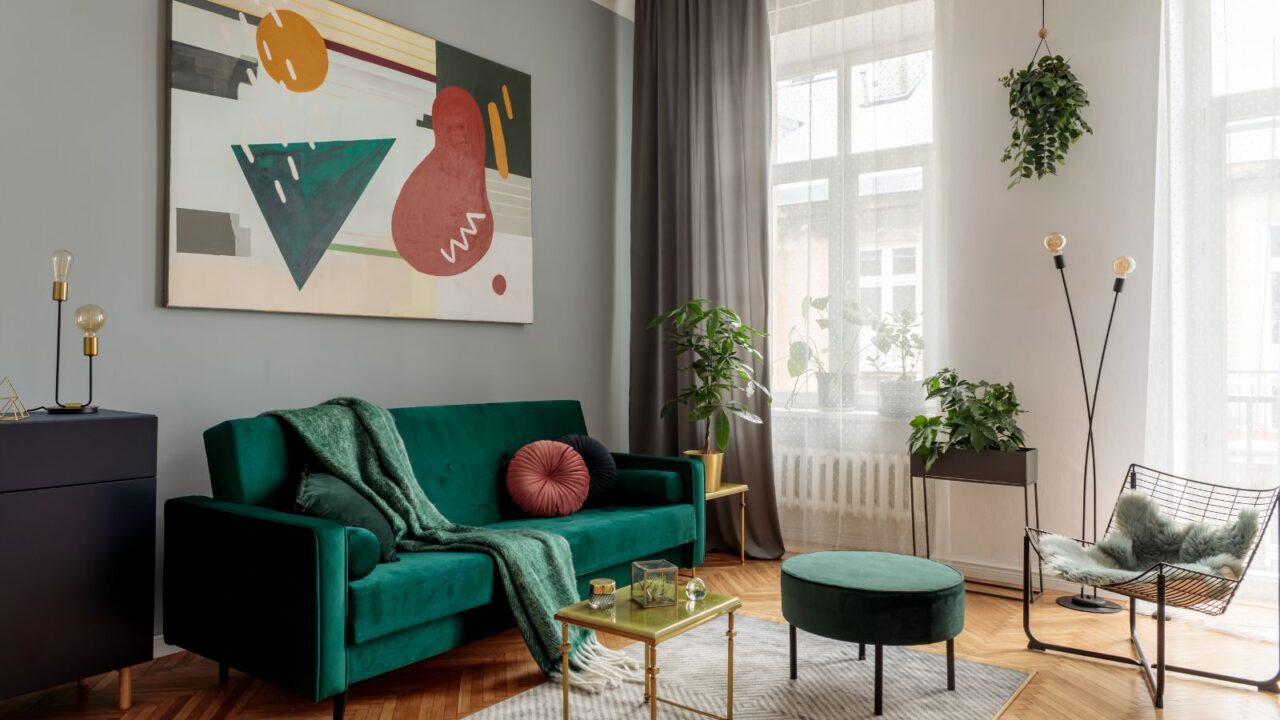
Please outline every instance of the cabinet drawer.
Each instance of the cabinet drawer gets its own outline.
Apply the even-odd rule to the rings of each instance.
[[[57,487],[133,478],[156,476],[156,416],[101,409],[98,413],[79,415],[50,415],[38,412],[26,420],[0,423],[0,493],[41,488]]]

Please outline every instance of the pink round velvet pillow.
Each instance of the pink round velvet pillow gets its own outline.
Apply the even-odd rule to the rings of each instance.
[[[540,517],[567,516],[581,508],[588,494],[590,483],[589,472],[580,454],[566,443],[541,439],[522,447],[509,463],[506,476],[507,488],[514,502],[529,515]]]

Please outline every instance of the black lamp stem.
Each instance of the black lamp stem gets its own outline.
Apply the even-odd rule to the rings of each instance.
[[[88,399],[85,404],[86,407],[91,407],[93,399],[93,364],[94,356],[90,355],[88,358],[89,367],[88,380]]]
[[[55,365],[55,404],[60,407],[64,407],[60,401],[60,367],[61,345],[61,320],[63,301],[59,300],[57,303],[57,311]]]
[[[1095,453],[1093,457],[1093,476],[1094,480],[1093,495],[1093,530],[1092,541],[1097,542],[1097,486],[1096,451],[1093,442],[1092,424],[1098,398],[1102,371],[1119,296],[1122,287],[1118,283],[1113,290],[1113,299],[1101,353],[1095,381],[1092,403],[1089,413],[1090,430],[1088,439],[1091,451]]]
[[[1081,539],[1084,539],[1087,525],[1087,508],[1089,461],[1092,449],[1093,404],[1087,382],[1087,376],[1083,360],[1082,350],[1068,284],[1065,275],[1065,263],[1055,262],[1060,274],[1069,313],[1081,376],[1088,422],[1088,431],[1085,454],[1084,471],[1082,482],[1084,489],[1082,497],[1082,516]],[[1055,260],[1060,257],[1055,255]],[[1083,594],[1083,586],[1081,592]]]

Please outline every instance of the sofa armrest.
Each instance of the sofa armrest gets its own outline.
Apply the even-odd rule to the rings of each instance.
[[[705,489],[704,468],[700,460],[683,458],[627,453],[612,453],[619,472],[620,485],[624,493],[629,496],[649,499],[663,494],[662,488],[655,492],[647,492],[643,485],[656,475],[644,471],[663,471],[676,473],[680,479],[680,497],[678,502],[691,504],[694,510],[696,535],[694,541],[684,552],[684,564],[689,567],[697,567],[704,561],[705,549]]]
[[[345,637],[347,580],[347,531],[342,525],[326,520],[202,497],[171,498],[164,506],[164,641],[226,664],[316,701],[347,689]]]

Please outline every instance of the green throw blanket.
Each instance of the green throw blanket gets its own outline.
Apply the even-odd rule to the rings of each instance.
[[[399,548],[409,552],[438,551],[464,551],[485,553],[493,558],[498,569],[509,605],[529,650],[545,675],[556,676],[561,668],[561,629],[553,616],[560,608],[579,601],[568,540],[550,533],[524,529],[501,530],[452,524],[428,499],[416,479],[394,419],[386,409],[355,398],[338,398],[314,407],[270,412],[294,429],[325,469],[348,483],[382,511],[393,526]],[[591,631],[572,626],[570,660],[576,686],[600,691],[638,669],[633,661],[601,645]]]

